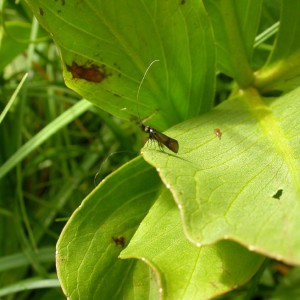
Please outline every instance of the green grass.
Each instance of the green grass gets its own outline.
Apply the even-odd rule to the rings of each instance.
[[[0,157],[0,292],[0,299],[65,299],[58,282],[55,267],[55,246],[59,235],[66,221],[85,196],[94,188],[94,176],[98,172],[97,183],[109,173],[123,163],[136,155],[138,148],[137,128],[112,117],[96,108],[67,88],[63,80],[59,57],[56,48],[47,33],[41,28],[23,3],[15,4],[11,1],[3,4],[2,15],[2,35],[1,52],[9,62],[0,70],[0,138],[1,142]],[[7,50],[6,45],[12,45],[20,52],[12,54]],[[12,21],[17,24],[13,31],[6,25]],[[106,159],[112,152],[121,152]]]
[[[99,235],[98,245],[103,246],[103,253],[112,246],[111,236],[114,232],[107,231],[104,223],[101,233],[97,228],[98,220],[93,213],[94,204],[101,206],[98,195],[111,195],[113,189],[107,184],[94,191],[95,185],[117,168],[129,161],[139,153],[142,143],[140,130],[135,124],[118,119],[101,110],[65,86],[60,57],[51,37],[39,24],[24,2],[1,1],[0,58],[0,280],[0,298],[5,300],[22,299],[65,299],[58,280],[55,264],[56,243],[66,222],[88,194],[89,199],[75,217],[75,225],[85,222],[85,207],[91,207],[89,212]],[[274,294],[283,300],[288,291],[288,300],[299,296],[298,286],[300,281],[299,268],[289,266],[264,257],[264,262],[249,283],[219,299],[269,299]],[[139,74],[144,71],[144,62],[139,61],[137,70],[131,69],[125,60],[121,60],[124,64],[121,75],[117,76],[112,86],[123,95],[130,112],[106,105],[106,99],[93,95],[91,101],[130,120],[131,112],[147,114],[162,99],[166,99],[174,110],[171,114],[159,115],[157,123],[164,128],[197,114],[197,110],[190,109],[181,114],[176,115],[171,96],[167,98],[153,97],[157,103],[151,103],[147,93],[154,91],[154,95],[162,95],[160,87],[143,85],[142,92],[146,105],[137,108],[136,94]],[[121,169],[122,177],[117,173],[109,179],[121,204],[115,208],[115,203],[106,203],[111,210],[117,228],[132,206],[130,201],[136,201],[135,212],[127,219],[136,221],[131,229],[138,226],[151,205],[151,201],[144,207],[139,203],[138,192],[142,198],[147,187],[154,194],[151,177],[146,182],[134,170],[134,166],[141,164],[147,172],[157,175],[141,158]],[[166,198],[160,198],[146,220],[151,230],[161,222],[166,222],[161,228],[172,227],[157,238],[157,249],[171,249],[174,241],[183,244],[182,249],[189,249],[188,254],[197,257],[199,249],[191,244],[183,234],[178,212],[170,195],[165,191]],[[253,70],[261,68],[272,50],[274,37],[279,27],[278,18],[271,15],[265,15],[253,48]],[[221,56],[221,61],[214,99],[212,92],[206,91],[201,99],[213,101],[218,104],[237,92],[237,87],[225,71],[229,69],[228,55]],[[195,121],[195,133],[188,132],[182,137],[187,140],[181,145],[204,141],[199,136],[210,138],[209,133],[213,135],[211,128]],[[253,78],[246,75],[240,66],[247,63],[245,52],[234,65],[232,74],[238,78],[240,86],[247,85]],[[130,176],[136,177],[140,184],[134,187],[138,190],[127,198],[128,207],[121,207],[123,190],[117,188],[119,181],[124,188],[130,185]],[[223,255],[231,253],[227,258],[230,263],[235,260],[233,249],[249,254],[254,253],[226,241],[216,248]],[[137,252],[148,246],[137,238],[129,248],[128,257]],[[153,161],[167,158],[165,154],[149,150],[145,157]],[[267,79],[267,88],[264,92],[265,81],[258,77],[257,86],[266,94],[273,77]],[[120,244],[109,253],[122,267],[124,262],[118,259]],[[202,265],[209,271],[218,268],[217,259]],[[174,84],[174,90],[182,84],[190,84],[188,78],[177,76],[178,84]],[[67,78],[74,88],[84,92],[84,87],[71,78]],[[166,266],[165,276],[173,277],[173,262]],[[202,192],[215,184],[209,179],[208,184],[200,180]],[[166,207],[165,217],[156,216],[152,211]],[[243,132],[236,132],[232,137],[248,137],[249,127]],[[136,274],[151,274],[143,264]],[[187,159],[168,165],[168,170],[185,163]],[[156,284],[149,275],[148,285],[158,292]],[[244,45],[230,44],[227,49],[240,50]],[[162,73],[155,66],[151,70],[153,78]],[[206,151],[216,157],[212,162],[223,156],[216,151]],[[172,258],[178,256],[177,263],[182,261],[181,252],[175,251]],[[202,150],[194,157],[205,160],[209,155],[204,156]],[[207,90],[214,90],[214,83],[208,79]],[[177,99],[179,109],[185,98],[180,94]],[[202,105],[205,112],[211,108],[210,102]],[[128,270],[132,271],[132,261],[126,260]],[[117,93],[109,93],[108,99],[113,100]],[[166,262],[170,256],[167,251],[163,251]],[[210,76],[215,76],[213,68],[208,68]],[[224,1],[229,7],[229,12],[233,1]],[[196,67],[196,75],[191,77],[198,82],[198,75]],[[119,72],[117,66],[113,64],[113,72]],[[105,212],[99,210],[107,224]],[[139,234],[143,235],[148,232],[145,227]],[[205,209],[207,220],[211,212]],[[241,33],[226,31],[236,36]],[[121,282],[124,273],[118,273]],[[247,32],[254,33],[250,25]],[[220,36],[226,37],[221,28]],[[150,234],[146,242],[152,242]],[[73,251],[77,255],[77,243]],[[213,119],[211,114],[206,124]],[[106,273],[108,282],[111,273]],[[89,218],[85,224],[89,229]],[[207,272],[201,265],[200,271]],[[179,169],[189,170],[190,166]],[[113,285],[111,293],[116,293]],[[81,261],[75,259],[75,265]],[[247,258],[241,261],[247,264]],[[150,42],[155,42],[156,35]],[[192,100],[200,100],[194,96]],[[168,219],[172,213],[174,218]],[[203,282],[208,283],[205,276]],[[221,142],[213,136],[216,142]],[[152,252],[146,249],[148,255]],[[190,191],[188,184],[184,184]]]

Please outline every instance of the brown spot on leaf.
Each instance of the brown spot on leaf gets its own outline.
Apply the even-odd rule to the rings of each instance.
[[[39,7],[39,14],[42,16],[44,16],[44,11],[42,7]]]
[[[122,235],[121,237],[112,237],[112,239],[114,242],[116,246],[121,246],[123,248],[125,244],[125,239]]]
[[[105,79],[108,75],[106,73],[101,71],[94,65],[86,66],[82,65],[82,66],[79,65],[75,62],[73,62],[71,66],[67,65],[67,70],[72,73],[72,77],[75,79],[83,79],[87,81],[98,83]]]
[[[65,0],[60,0],[62,5],[65,5]],[[55,0],[56,3],[58,0]]]

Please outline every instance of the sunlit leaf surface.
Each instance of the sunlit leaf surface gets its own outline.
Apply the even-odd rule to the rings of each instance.
[[[86,198],[78,209],[72,216],[63,231],[57,245],[57,268],[62,287],[66,295],[72,299],[119,299],[128,294],[128,299],[139,299],[149,295],[158,293],[158,288],[156,284],[156,279],[149,268],[134,260],[124,261],[117,258],[123,248],[127,246],[132,236],[152,204],[161,185],[160,181],[154,169],[147,164],[139,157],[106,179]]]
[[[129,245],[121,254],[121,258],[129,258],[136,257],[147,263],[155,270],[159,273],[160,278],[161,292],[165,299],[210,299],[215,296],[235,288],[250,279],[257,270],[262,261],[262,257],[244,248],[233,242],[227,241],[223,241],[211,246],[198,247],[187,240],[183,232],[179,212],[169,191],[166,189],[152,208],[135,235]]]
[[[251,89],[219,106],[209,114],[180,124],[166,133],[177,139],[180,145],[178,155],[160,152],[156,146],[149,143],[144,150],[144,158],[158,169],[161,177],[174,196],[182,215],[185,231],[190,240],[197,244],[210,244],[222,239],[231,239],[263,254],[291,263],[300,264],[299,216],[300,212],[300,195],[299,166],[300,123],[298,113],[300,109],[300,88],[278,99],[264,99]],[[217,127],[222,134],[221,138],[214,133]]]

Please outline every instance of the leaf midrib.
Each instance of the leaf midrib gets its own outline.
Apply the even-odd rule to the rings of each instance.
[[[245,96],[241,98],[248,107],[250,112],[254,115],[258,122],[258,123],[265,135],[267,137],[271,140],[275,150],[279,153],[286,165],[288,169],[294,183],[294,187],[298,195],[300,195],[300,183],[297,177],[297,170],[296,163],[294,157],[294,152],[287,139],[284,131],[281,125],[279,120],[274,115],[270,106],[266,105],[260,96],[255,89],[251,88],[252,89],[245,90]]]

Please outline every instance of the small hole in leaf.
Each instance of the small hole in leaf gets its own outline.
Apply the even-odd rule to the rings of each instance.
[[[283,189],[279,189],[272,197],[275,199],[276,199],[280,200],[280,196],[281,197],[283,193]]]

